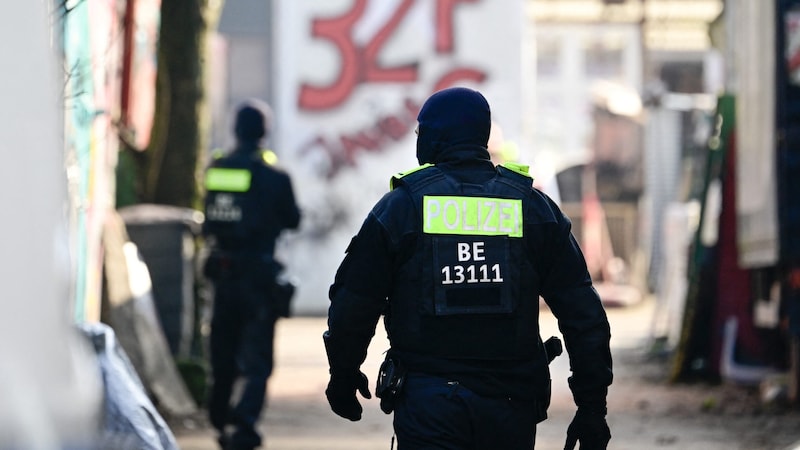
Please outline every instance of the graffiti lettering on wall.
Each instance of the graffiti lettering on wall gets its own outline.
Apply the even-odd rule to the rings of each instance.
[[[311,27],[313,38],[327,41],[337,49],[340,60],[339,71],[332,82],[326,85],[315,85],[301,81],[297,102],[300,110],[310,112],[330,111],[343,106],[359,86],[384,83],[413,85],[420,82],[419,70],[423,59],[393,66],[382,64],[380,56],[385,44],[393,37],[418,0],[402,0],[367,42],[359,45],[353,38],[354,30],[367,9],[368,0],[356,0],[349,10],[336,17],[313,18]],[[330,178],[335,176],[343,166],[356,166],[358,153],[367,152],[383,152],[389,144],[399,141],[415,127],[416,114],[423,100],[406,96],[393,112],[379,115],[375,121],[355,130],[345,131],[334,137],[317,135],[300,149],[300,156],[315,151],[324,151],[330,163],[325,169],[325,175]],[[434,38],[431,44],[438,58],[454,54],[456,46],[454,36],[456,7],[461,3],[476,3],[481,0],[434,0]],[[487,79],[487,73],[479,68],[453,65],[434,81],[431,93],[460,82],[481,83]]]
[[[398,141],[404,137],[414,125],[420,104],[407,97],[401,110],[391,114],[380,117],[373,123],[359,130],[341,133],[338,137],[332,140],[320,135],[301,148],[299,154],[304,156],[315,151],[322,151],[328,156],[329,166],[322,168],[326,178],[333,178],[343,166],[356,166],[356,154],[363,152],[380,152],[389,143]]]

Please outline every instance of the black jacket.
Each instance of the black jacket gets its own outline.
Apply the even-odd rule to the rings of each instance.
[[[591,281],[583,255],[571,232],[571,223],[550,198],[532,187],[527,200],[537,208],[536,219],[525,223],[525,246],[539,277],[538,292],[527,292],[526,301],[538,303],[541,295],[557,318],[569,354],[572,371],[570,384],[577,406],[604,409],[608,385],[612,382],[612,365],[609,347],[610,329],[604,309]],[[353,371],[358,369],[365,359],[368,346],[381,315],[386,313],[396,275],[421,238],[421,224],[408,191],[401,187],[388,193],[377,203],[348,247],[329,292],[330,299],[327,346],[331,370]],[[444,376],[458,381],[481,395],[501,397],[535,398],[541,390],[542,366],[534,360],[504,361],[452,360],[402,353],[399,357],[409,370]],[[479,185],[494,177],[497,169],[488,158],[487,148],[476,145],[460,144],[437,149],[435,165],[448,176],[464,184]]]
[[[204,222],[203,231],[205,236],[214,238],[216,247],[223,250],[236,251],[243,250],[261,255],[273,256],[276,240],[284,229],[297,229],[301,216],[300,211],[296,203],[290,177],[286,172],[265,162],[259,149],[256,144],[242,143],[229,154],[213,161],[210,168],[223,168],[248,169],[251,173],[250,189],[242,194],[245,198],[242,207],[248,209],[244,223],[240,226],[244,231],[226,235],[208,219]],[[215,194],[210,191],[207,195],[206,210],[210,198]]]

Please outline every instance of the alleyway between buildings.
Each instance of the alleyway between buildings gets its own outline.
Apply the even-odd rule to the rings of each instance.
[[[669,359],[654,356],[648,352],[655,300],[650,299],[635,305],[608,309],[612,330],[612,351],[614,355],[615,381],[610,391],[608,420],[613,434],[608,450],[787,450],[800,449],[800,412],[761,404],[758,389],[739,386],[698,384],[678,385],[668,383]],[[326,326],[324,317],[296,317],[279,321],[276,344],[276,368],[269,385],[269,400],[262,426],[266,450],[378,450],[390,448],[392,435],[391,417],[380,412],[377,399],[361,400],[365,410],[363,420],[353,423],[333,415],[326,402],[324,392],[327,381],[327,365],[321,338]],[[537,450],[557,450],[563,448],[565,432],[575,410],[567,384],[569,365],[565,354],[552,364],[553,397],[548,420],[538,426]],[[171,425],[182,450],[211,450],[217,448],[213,433],[202,416],[172,422]],[[373,385],[378,366],[388,345],[380,328],[371,345],[367,361],[362,368]],[[541,323],[543,338],[558,334],[556,322],[548,310],[542,310]]]

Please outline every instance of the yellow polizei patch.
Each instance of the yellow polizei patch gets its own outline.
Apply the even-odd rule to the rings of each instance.
[[[251,171],[244,169],[222,168],[210,168],[206,174],[205,185],[208,190],[232,192],[246,192],[249,190],[251,181]]]
[[[523,237],[522,208],[522,201],[517,199],[453,196],[423,196],[423,231],[428,234],[469,235]]]

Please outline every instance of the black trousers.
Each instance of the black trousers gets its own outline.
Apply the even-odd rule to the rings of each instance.
[[[224,277],[214,282],[215,290],[210,340],[211,363],[213,379],[208,407],[210,420],[230,449],[252,449],[261,445],[261,437],[256,428],[259,417],[266,403],[266,383],[273,370],[273,348],[276,317],[270,306],[263,280],[259,280],[257,275],[244,274],[236,277]],[[243,383],[243,388],[238,398],[232,398],[234,383],[240,379]],[[227,425],[233,425],[232,433],[224,434]]]
[[[536,401],[481,397],[453,380],[419,374],[409,374],[395,406],[393,422],[399,450],[420,450],[424,449],[451,450],[530,450],[534,448],[537,418]]]

